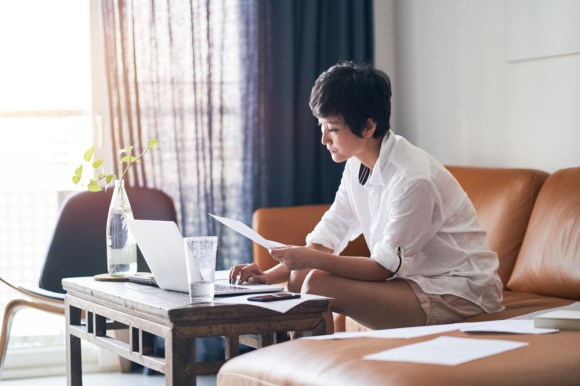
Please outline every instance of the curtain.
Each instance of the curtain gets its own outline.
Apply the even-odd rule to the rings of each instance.
[[[320,144],[321,132],[308,106],[310,91],[316,79],[321,73],[340,60],[373,62],[373,19],[372,0],[277,0],[263,2],[268,21],[268,33],[269,41],[265,48],[264,57],[266,61],[267,80],[265,84],[264,111],[265,142],[264,167],[262,171],[263,195],[258,206],[283,206],[332,202],[340,181],[344,164],[334,164],[326,148]]]
[[[138,1],[102,0],[109,97],[111,117],[111,137],[114,150],[133,144],[138,148],[148,139],[157,138],[160,144],[129,177],[130,185],[157,187],[173,197],[177,208],[180,228],[184,236],[219,235],[218,269],[229,267],[236,261],[250,259],[251,243],[214,221],[208,213],[250,222],[253,206],[246,203],[254,190],[254,150],[259,139],[253,132],[257,116],[255,108],[258,104],[255,90],[257,69],[247,65],[248,53],[256,51],[258,8],[255,1],[219,0]],[[248,106],[242,100],[250,101]]]

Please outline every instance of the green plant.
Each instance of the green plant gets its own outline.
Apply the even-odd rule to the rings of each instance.
[[[122,180],[130,168],[134,165],[141,162],[141,160],[148,151],[157,147],[157,139],[151,139],[146,142],[145,148],[141,154],[137,155],[133,155],[134,146],[128,146],[119,150],[119,160],[121,173],[118,177],[114,174],[105,174],[103,166],[104,161],[101,159],[97,159],[92,162],[91,161],[94,155],[94,145],[84,153],[84,163],[96,172],[95,176],[90,178],[86,188],[90,191],[95,192],[101,191],[102,187],[100,185],[104,180],[105,184],[105,191],[113,179],[117,179]],[[82,181],[84,168],[82,163],[75,171],[72,180],[75,185]]]

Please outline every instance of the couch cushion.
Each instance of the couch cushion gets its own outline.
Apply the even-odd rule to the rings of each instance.
[[[494,320],[500,320],[512,318],[533,313],[539,311],[566,306],[575,302],[573,300],[539,295],[528,293],[516,292],[505,290],[503,293],[503,299],[502,303],[506,308],[502,311],[488,314],[484,314],[471,318],[465,320],[465,322],[472,322]]]
[[[511,274],[522,243],[531,212],[541,186],[548,176],[546,172],[530,169],[510,169],[463,167],[451,166],[447,167],[458,181],[473,203],[481,226],[487,233],[490,248],[498,254],[500,265],[498,273],[505,287]]]
[[[543,310],[566,306],[575,302],[573,300],[561,298],[504,290],[502,303],[506,308],[499,312],[479,315],[465,320],[463,322],[470,322],[494,320],[501,320],[520,316]],[[340,321],[340,326],[337,321],[338,317],[335,317],[335,331],[346,331],[351,332],[366,331],[370,329],[351,318],[343,316],[344,321]],[[344,330],[338,328],[343,326]]]
[[[527,292],[549,296],[580,300],[580,168],[562,169],[551,175],[542,186],[532,213],[523,244],[521,249],[512,275],[508,283],[508,288],[520,292]]]

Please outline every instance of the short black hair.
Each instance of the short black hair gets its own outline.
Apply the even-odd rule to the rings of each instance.
[[[386,73],[367,63],[355,63],[351,61],[343,61],[334,65],[320,75],[312,88],[309,104],[313,114],[317,119],[332,116],[341,116],[354,134],[361,137],[369,117],[378,124],[373,136],[377,138],[385,134],[390,130],[391,98],[391,85],[390,80]]]

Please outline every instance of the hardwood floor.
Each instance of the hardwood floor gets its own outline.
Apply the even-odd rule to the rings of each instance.
[[[125,374],[121,373],[92,373],[83,375],[83,386],[101,386],[105,385],[110,386],[161,386],[165,385],[165,377],[162,375],[154,375],[150,376],[134,373]],[[66,376],[55,376],[51,377],[10,380],[1,380],[1,386],[59,386],[66,385]],[[197,386],[216,386],[216,375],[206,375],[197,377]]]

